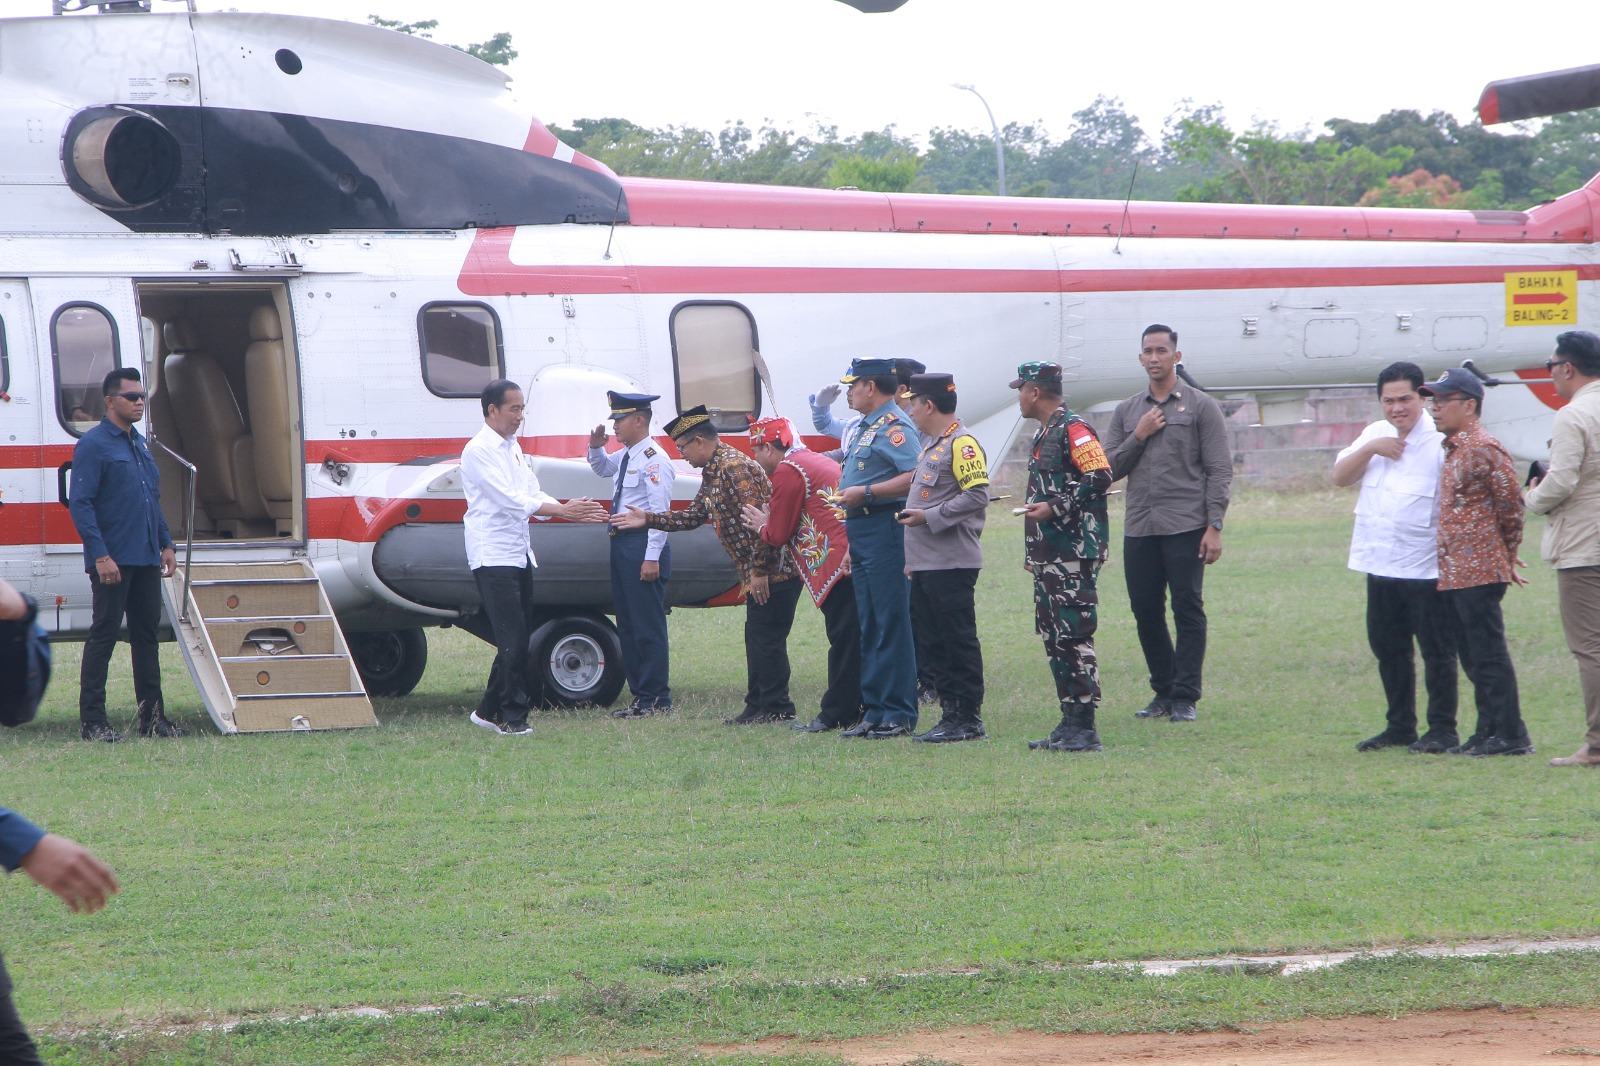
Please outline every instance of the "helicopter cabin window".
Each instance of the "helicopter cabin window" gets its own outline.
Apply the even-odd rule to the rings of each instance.
[[[9,391],[9,361],[5,323],[4,318],[0,316],[0,397],[8,397]]]
[[[713,423],[719,431],[745,431],[751,418],[760,417],[760,360],[756,327],[750,312],[740,304],[723,302],[692,302],[679,305],[671,314],[670,327],[679,412],[703,403],[713,417]]]
[[[423,306],[418,318],[424,383],[431,392],[442,397],[478,397],[489,382],[504,376],[504,350],[498,318],[490,308],[479,304],[436,303]]]
[[[51,325],[51,345],[56,377],[58,417],[64,427],[75,436],[80,436],[99,422],[105,414],[102,386],[105,375],[121,365],[117,331],[109,314],[100,307],[90,304],[69,304],[57,311]]]

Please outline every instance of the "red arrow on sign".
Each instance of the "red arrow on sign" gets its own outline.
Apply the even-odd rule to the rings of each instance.
[[[1568,295],[1562,292],[1557,293],[1535,294],[1519,294],[1513,296],[1513,304],[1561,304],[1568,300]]]

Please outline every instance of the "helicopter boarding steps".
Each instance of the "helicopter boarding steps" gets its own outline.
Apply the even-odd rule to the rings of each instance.
[[[309,563],[297,560],[284,562],[196,563],[191,568],[187,613],[180,609],[184,586],[183,568],[162,583],[164,600],[189,669],[213,721],[222,733],[346,729],[379,725],[324,589]]]

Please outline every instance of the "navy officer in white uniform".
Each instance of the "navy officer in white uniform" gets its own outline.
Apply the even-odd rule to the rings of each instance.
[[[610,576],[626,677],[633,699],[628,706],[612,713],[621,718],[667,713],[672,710],[668,663],[669,649],[666,622],[666,584],[671,574],[671,550],[665,530],[621,530],[611,527]],[[587,457],[593,472],[613,480],[611,512],[619,515],[632,506],[652,513],[670,510],[675,470],[668,456],[651,435],[652,403],[659,395],[607,392],[614,432],[623,449],[609,454],[603,449],[609,438],[603,423],[591,432]]]

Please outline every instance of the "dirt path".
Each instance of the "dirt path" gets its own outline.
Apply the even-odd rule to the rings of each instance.
[[[1600,1010],[1503,1011],[1488,1009],[1473,1012],[1443,1011],[1391,1019],[1358,1018],[1267,1024],[1253,1031],[1170,1035],[1065,1035],[971,1029],[826,1043],[773,1039],[752,1044],[701,1048],[708,1054],[832,1053],[860,1066],[905,1066],[919,1061],[926,1066],[1112,1066],[1136,1063],[1179,1063],[1185,1066],[1554,1066],[1600,1061]]]

